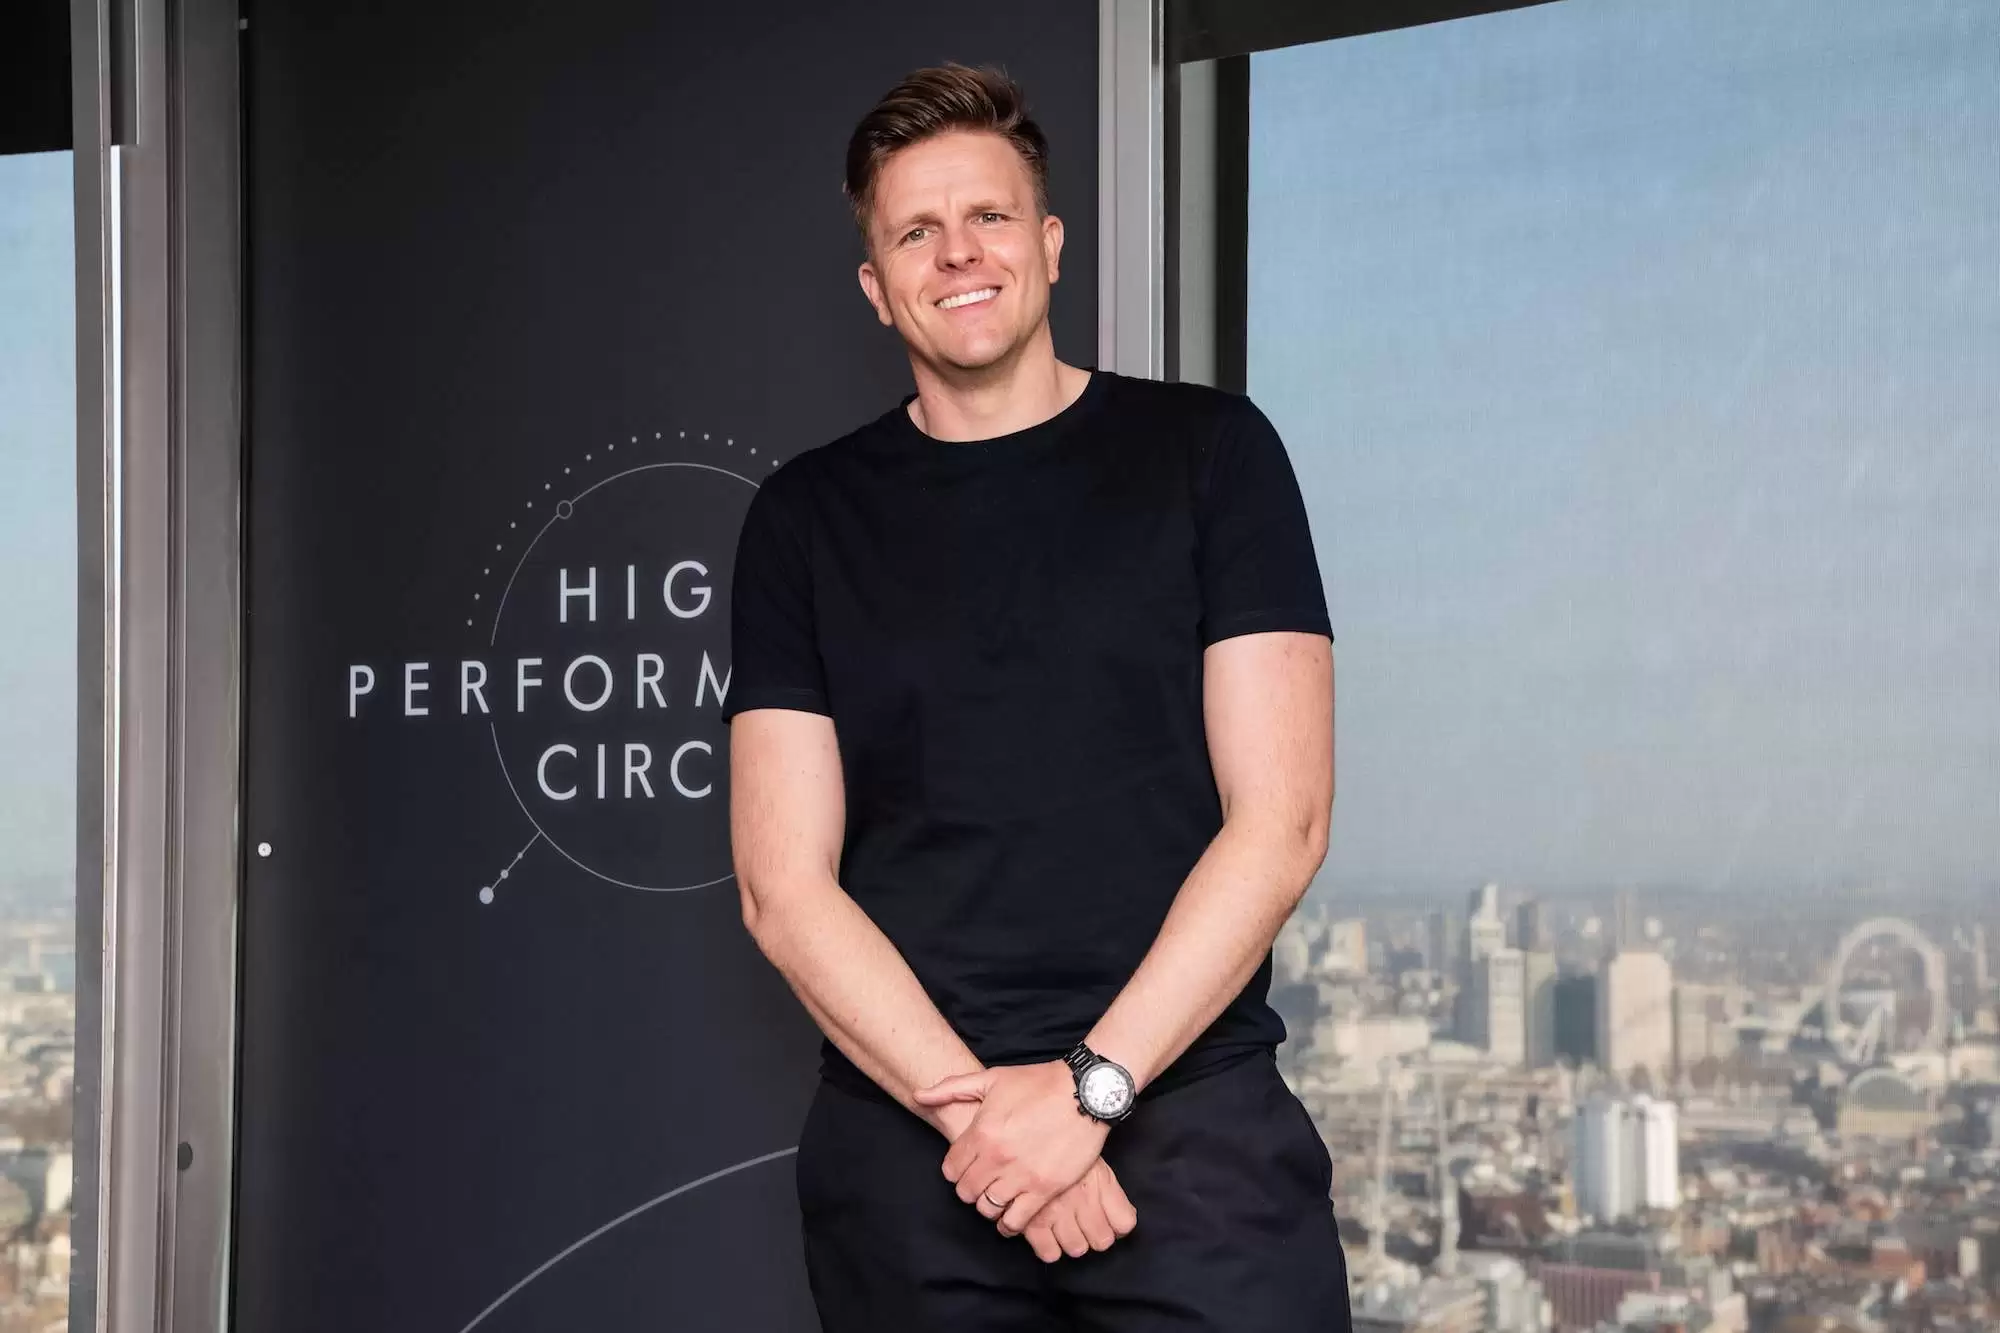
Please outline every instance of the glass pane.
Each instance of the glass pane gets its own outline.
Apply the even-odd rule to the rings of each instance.
[[[1337,633],[1339,793],[1327,865],[1278,949],[1290,1075],[1334,1144],[1342,1224],[1364,1237],[1377,1170],[1380,1057],[1394,1060],[1385,1255],[1356,1267],[1414,1285],[1448,1230],[1440,1199],[1455,1200],[1461,1245],[1544,1262],[1544,1297],[1570,1327],[1642,1317],[1578,1275],[1635,1267],[1699,1306],[1738,1297],[1760,1318],[1817,1310],[1868,1264],[1921,1285],[1918,1253],[1955,1319],[1995,1328],[1978,1262],[1992,1266],[2000,1046],[1985,945],[2000,918],[2000,11],[1987,0],[1574,0],[1258,55],[1252,63],[1248,388],[1286,437],[1306,491]],[[1832,1222],[1745,1228],[1759,1200],[1789,1218],[1867,1187],[1885,1189],[1885,1219],[1846,1252]],[[1801,1244],[1838,1250],[1825,1277],[1784,1278]],[[1444,1089],[1451,1183],[1439,1189],[1435,1084]]]
[[[66,1322],[69,1284],[75,1019],[74,879],[77,585],[72,156],[70,152],[0,156],[0,544],[0,789],[0,1245],[0,1333],[39,1333]]]

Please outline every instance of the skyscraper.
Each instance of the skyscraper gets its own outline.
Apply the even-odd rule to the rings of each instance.
[[[1544,1068],[1554,1063],[1557,1055],[1556,1007],[1557,963],[1552,952],[1523,950],[1523,1003],[1525,1034],[1525,1063],[1531,1068]]]
[[[1469,894],[1464,950],[1457,967],[1458,992],[1455,1003],[1454,1024],[1458,1038],[1471,1045],[1489,1049],[1491,1026],[1480,991],[1486,980],[1482,971],[1483,960],[1506,945],[1506,923],[1499,910],[1497,885],[1489,883]]]
[[[1469,1008],[1473,1030],[1463,1037],[1471,1044],[1481,1046],[1497,1059],[1515,1067],[1527,1063],[1526,994],[1524,968],[1525,957],[1519,950],[1502,946],[1472,964]]]
[[[1598,1092],[1579,1111],[1574,1122],[1572,1181],[1578,1209],[1602,1222],[1613,1222],[1645,1210],[1677,1208],[1679,1201],[1678,1110],[1673,1103],[1642,1095],[1631,1099]]]
[[[1551,951],[1553,946],[1549,935],[1544,904],[1538,899],[1528,899],[1517,906],[1515,914],[1515,946],[1528,953]]]
[[[1327,968],[1331,972],[1362,976],[1368,972],[1365,919],[1348,918],[1331,921],[1327,931]]]
[[[1557,977],[1554,989],[1555,1048],[1558,1055],[1579,1065],[1599,1063],[1596,1042],[1598,977],[1592,973]]]
[[[1643,1069],[1654,1088],[1664,1088],[1672,1067],[1674,1048],[1671,965],[1659,952],[1622,950],[1607,961],[1598,979],[1597,1049],[1601,1066],[1617,1078],[1630,1080]]]
[[[1455,924],[1451,912],[1442,908],[1435,908],[1427,914],[1426,965],[1442,978],[1452,977],[1455,972],[1456,950]]]
[[[1679,1164],[1678,1109],[1672,1102],[1641,1095],[1633,1100],[1634,1157],[1636,1164],[1635,1192],[1637,1206],[1646,1209],[1673,1209],[1679,1206]]]
[[[1489,883],[1469,894],[1465,960],[1473,964],[1495,950],[1506,946],[1506,924],[1499,907],[1497,885]]]
[[[1631,1214],[1634,1197],[1631,1107],[1622,1099],[1599,1093],[1589,1100],[1575,1117],[1572,1181],[1577,1207],[1582,1212],[1601,1221],[1612,1221]]]

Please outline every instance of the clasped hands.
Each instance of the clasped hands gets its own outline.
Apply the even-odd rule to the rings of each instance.
[[[993,1067],[976,1073],[953,1076],[916,1092],[917,1104],[935,1109],[937,1122],[952,1141],[941,1168],[962,1201],[972,1205],[1006,1236],[1023,1235],[1043,1262],[1107,1249],[1136,1226],[1136,1212],[1101,1153],[1110,1126],[1079,1111],[1071,1069],[1060,1060],[1037,1064]]]

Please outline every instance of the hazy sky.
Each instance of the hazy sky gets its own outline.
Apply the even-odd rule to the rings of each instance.
[[[1339,639],[1340,796],[1325,884],[1385,877],[1555,885],[1672,879],[1703,888],[1859,876],[1911,882],[2000,878],[2000,6],[1981,0],[1565,0],[1555,5],[1257,56],[1253,79],[1251,391],[1284,430],[1306,488]],[[0,156],[0,651],[0,876],[70,869],[74,656],[73,325],[69,155]]]
[[[1306,490],[1338,637],[1339,798],[1324,888],[1395,878],[1580,885],[1669,879],[1701,888],[1839,879],[2000,881],[2000,5],[1980,0],[1565,0],[1555,5],[1260,55],[1253,59],[1250,389],[1285,433]]]
[[[70,154],[0,155],[0,469],[0,649],[0,886],[20,876],[68,876],[73,865],[76,587],[74,284]]]

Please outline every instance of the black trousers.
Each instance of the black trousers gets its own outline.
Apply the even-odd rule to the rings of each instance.
[[[802,1130],[796,1166],[809,1281],[825,1333],[1143,1333],[1196,1329],[1216,1333],[1351,1333],[1345,1266],[1329,1198],[1332,1162],[1307,1112],[1285,1085],[1269,1053],[1261,1050],[1177,1086],[1149,1089],[1132,1116],[1112,1128],[1103,1153],[1137,1211],[1137,1227],[1108,1250],[1042,1264],[1023,1237],[1002,1237],[941,1175],[945,1138],[899,1105],[821,1082]]]

